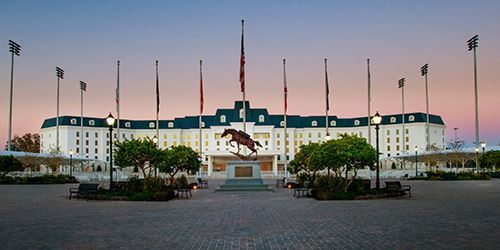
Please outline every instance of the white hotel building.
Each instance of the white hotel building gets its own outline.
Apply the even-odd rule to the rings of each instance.
[[[285,143],[283,114],[271,115],[265,108],[252,108],[247,100],[246,107],[246,132],[255,140],[259,141],[263,147],[258,149],[258,159],[261,163],[261,169],[264,173],[277,175],[279,171],[283,171],[285,156],[285,144],[288,150],[288,160],[292,160],[299,149],[300,145],[316,142],[321,142],[325,140],[326,132],[325,116],[309,116],[287,115],[287,133],[288,141]],[[242,108],[242,101],[236,101],[233,108],[218,109],[214,115],[202,115],[202,134],[203,174],[210,175],[225,175],[227,161],[236,160],[235,156],[228,151],[236,151],[228,143],[228,139],[220,137],[225,128],[243,129]],[[70,149],[77,156],[91,160],[109,161],[109,129],[104,118],[83,117],[83,135],[79,116],[61,116],[59,120],[60,140],[60,148],[63,154],[69,154]],[[379,138],[381,158],[388,158],[404,154],[414,154],[414,148],[418,147],[423,152],[426,147],[426,113],[405,113],[405,131],[402,130],[402,114],[384,115],[379,132]],[[199,115],[159,121],[159,145],[163,148],[178,145],[185,145],[199,152]],[[335,116],[328,116],[329,135],[334,139],[345,133],[367,138],[368,132],[368,117],[342,118]],[[156,135],[156,120],[131,120],[121,119],[119,133],[115,127],[113,134],[114,141],[120,136],[120,140],[129,139],[152,138]],[[49,118],[44,121],[41,130],[41,153],[47,153],[56,146],[56,118]],[[430,115],[430,143],[442,149],[445,144],[444,134],[445,126],[441,117],[436,115]],[[375,147],[375,127],[371,126],[371,142]]]

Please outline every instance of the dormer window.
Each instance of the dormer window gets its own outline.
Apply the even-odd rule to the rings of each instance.
[[[95,121],[93,120],[89,120],[89,122],[88,122],[90,126],[94,126],[95,125]]]
[[[126,122],[125,125],[126,128],[130,128],[130,124],[131,126],[130,122]]]
[[[285,122],[283,121],[281,121],[280,124],[281,127],[284,127],[285,126]]]
[[[336,126],[336,121],[331,121],[330,124],[330,126]]]
[[[259,119],[258,117],[259,121],[259,122],[263,123],[265,120],[265,119],[264,115],[259,115]]]
[[[391,117],[390,120],[391,123],[396,123],[396,117]]]
[[[155,127],[155,123],[154,122],[150,122],[149,124],[149,128],[154,128]]]
[[[317,121],[312,121],[311,124],[311,126],[316,127],[317,125]]]
[[[201,122],[201,127],[205,127],[205,122]]]
[[[409,117],[409,121],[411,122],[415,121],[415,116],[411,115]]]
[[[220,117],[220,121],[221,123],[225,123],[226,121],[226,116],[225,115],[221,115]]]
[[[77,120],[74,118],[70,120],[70,124],[75,125],[77,124]]]
[[[174,123],[172,122],[168,122],[168,128],[173,128],[174,127]]]
[[[243,118],[244,110],[242,109],[241,108],[239,112],[239,116],[242,120]]]
[[[359,120],[355,120],[354,123],[355,126],[359,126],[360,125],[360,121]]]

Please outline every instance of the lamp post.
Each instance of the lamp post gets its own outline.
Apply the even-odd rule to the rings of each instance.
[[[430,146],[430,140],[429,121],[429,108],[428,89],[428,64],[426,64],[421,67],[421,75],[425,77],[425,81],[426,101],[426,150],[429,150]]]
[[[56,150],[59,151],[59,109],[60,83],[60,79],[63,79],[64,74],[64,70],[59,67],[56,67],[57,85],[57,90],[56,103],[57,101],[56,108]]]
[[[398,82],[398,87],[401,88],[402,92],[402,147],[402,154],[405,155],[406,153],[406,141],[405,120],[404,95],[405,97],[404,90],[405,82],[405,78],[401,78]],[[405,167],[405,161],[403,157],[402,165],[403,163],[403,167]]]
[[[376,190],[379,195],[380,191],[380,187],[379,170],[379,125],[381,124],[382,120],[382,118],[378,112],[378,110],[375,115],[372,117],[371,122],[371,123],[375,125],[376,135],[376,153],[377,151],[376,160]]]
[[[417,146],[415,146],[415,159],[416,163],[415,168],[415,172],[416,176],[414,177],[418,177],[418,150],[419,150]]]
[[[478,151],[479,149],[479,130],[478,109],[478,99],[477,78],[477,64],[476,53],[476,49],[478,46],[478,35],[476,35],[467,41],[468,49],[469,51],[473,50],[474,64],[474,82],[475,104],[475,145],[477,149]],[[478,170],[479,166],[477,160],[476,163],[476,167]]]
[[[156,147],[158,148],[158,137],[155,135],[152,140]],[[157,177],[157,169],[158,168],[154,167],[155,171],[155,177]]]
[[[11,141],[12,121],[12,111],[13,87],[14,67],[14,55],[15,55],[19,56],[20,54],[21,46],[15,42],[11,40],[9,40],[9,53],[10,51],[12,55],[11,58],[11,67],[10,96],[9,117],[8,137],[7,148],[8,151],[11,151]]]
[[[72,160],[73,150],[71,150],[69,151],[70,159],[70,176],[74,176],[72,174]]]
[[[485,142],[481,142],[481,145],[480,143],[482,150],[482,160],[481,165],[484,165],[485,159],[484,157],[486,144]],[[485,167],[487,166],[483,166],[481,167]]]
[[[106,118],[106,123],[107,123],[109,127],[110,141],[110,161],[109,159],[110,167],[110,192],[113,192],[113,153],[112,149],[113,141],[113,127],[115,123],[115,119],[111,113],[109,113],[109,114]]]
[[[477,147],[475,148],[476,156],[476,172],[479,173],[479,163],[478,165],[479,157],[479,148]]]

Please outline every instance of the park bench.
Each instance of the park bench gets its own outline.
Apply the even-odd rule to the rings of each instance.
[[[180,185],[176,185],[175,189],[177,198],[184,197],[187,199],[189,198],[188,194],[188,192],[191,198],[192,196],[191,190],[188,186],[187,188],[183,187]]]
[[[198,183],[200,188],[208,188],[208,181],[206,180],[201,179],[203,178],[198,178]]]
[[[69,189],[70,193],[70,195],[69,199],[71,199],[74,193],[75,195],[76,193],[76,198],[79,198],[86,194],[87,201],[88,200],[90,195],[93,194],[95,199],[97,198],[97,193],[99,184],[95,183],[80,183],[78,187],[79,188],[71,188]]]
[[[299,186],[294,189],[294,193],[293,196],[299,198],[300,198],[301,194],[304,197],[309,195],[310,188],[309,187],[310,182],[308,181],[304,181],[304,184],[301,186]]]
[[[285,187],[286,177],[284,177],[281,179],[276,180],[276,188],[283,187]]]
[[[407,191],[410,198],[411,196],[411,186],[409,185],[403,185],[399,182],[401,181],[386,181],[385,183],[386,187],[386,191],[388,195],[402,196],[406,194]]]

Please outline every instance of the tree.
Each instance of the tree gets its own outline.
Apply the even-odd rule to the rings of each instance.
[[[309,143],[311,144],[301,145],[300,147],[300,151],[295,155],[288,168],[288,171],[292,173],[292,174],[296,174],[305,173],[309,175],[315,176],[317,171],[322,169],[321,163],[317,161],[318,157],[315,155],[319,152],[320,148],[320,144],[316,143]]]
[[[36,133],[32,134],[31,133],[27,133],[22,136],[15,135],[14,137],[11,141],[11,150],[14,151],[30,152],[39,153],[40,151],[40,135]],[[7,145],[5,149],[7,150]]]
[[[500,166],[500,150],[493,150],[485,153],[483,157],[483,155],[481,155],[480,160],[480,162],[484,162],[484,167],[487,168],[493,168],[493,170],[494,170]]]
[[[7,156],[0,156],[0,174],[1,176],[5,176],[7,173],[17,171],[23,171],[24,169],[21,162],[11,155]]]
[[[133,167],[137,167],[142,171],[144,178],[151,177],[155,165],[159,162],[160,158],[160,154],[162,150],[157,148],[157,146],[151,140],[145,139],[138,139],[134,140],[125,140],[121,142],[115,142],[115,146],[116,148],[113,154],[115,163],[115,165],[120,166],[121,168],[133,166]]]
[[[49,156],[45,158],[42,158],[42,161],[41,161],[48,171],[48,167],[49,168],[53,171],[56,171],[59,166],[63,165],[66,161],[63,156],[60,150],[54,148],[50,148],[49,153],[48,151]]]
[[[194,173],[199,170],[201,162],[199,158],[199,154],[192,150],[192,148],[181,145],[179,146],[174,146],[169,149],[161,150],[161,155],[159,161],[157,165],[159,171],[165,173],[169,175],[172,184],[176,174],[180,172],[187,172]]]

